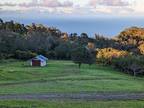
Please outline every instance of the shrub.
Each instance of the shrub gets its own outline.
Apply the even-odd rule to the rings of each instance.
[[[144,60],[142,58],[144,57],[140,56],[127,56],[129,57],[124,58],[126,57],[114,58],[112,60],[112,64],[115,68],[120,70],[124,72],[135,76],[139,75],[143,75],[144,73]]]
[[[31,58],[36,56],[37,54],[30,51],[23,51],[17,50],[15,53],[15,57],[16,59],[27,60]]]
[[[123,51],[111,48],[106,48],[98,50],[96,55],[97,61],[105,64],[111,64],[111,59],[114,58],[124,57],[128,55],[128,52],[127,51]]]
[[[12,54],[0,53],[0,59],[8,59],[12,57],[13,55]]]

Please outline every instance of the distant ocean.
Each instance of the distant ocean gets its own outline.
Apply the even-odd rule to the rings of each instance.
[[[16,18],[12,20],[14,20],[18,21],[18,22],[26,24],[37,23],[43,24],[47,26],[52,26],[57,28],[64,32],[72,33],[76,33],[81,34],[83,32],[87,33],[90,37],[94,37],[94,35],[95,33],[106,36],[107,37],[113,37],[119,34],[119,32],[120,32],[126,28],[133,26],[144,27],[144,18],[53,18],[33,19],[28,18],[24,19],[18,18]],[[5,18],[5,20],[11,20],[9,17],[9,19]]]

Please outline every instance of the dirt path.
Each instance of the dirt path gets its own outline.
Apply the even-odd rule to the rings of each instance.
[[[11,94],[7,95],[0,95],[0,100],[143,100],[144,98],[144,93],[90,93],[84,92],[82,93],[53,93],[37,94],[20,94],[22,95],[17,94],[9,95]]]

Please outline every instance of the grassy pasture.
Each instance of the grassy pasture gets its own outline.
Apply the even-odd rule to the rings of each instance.
[[[78,69],[78,66],[73,63],[70,61],[49,61],[48,66],[46,67],[32,67],[28,66],[26,62],[22,61],[11,60],[7,60],[5,61],[1,61],[0,66],[0,94],[8,94],[21,93],[19,94],[26,93],[36,93],[57,92],[78,92],[82,91],[95,92],[143,92],[144,90],[144,78],[133,77],[119,72],[115,70],[114,70],[110,67],[106,67],[99,65],[93,65],[90,67],[87,65],[82,65],[82,69]]]

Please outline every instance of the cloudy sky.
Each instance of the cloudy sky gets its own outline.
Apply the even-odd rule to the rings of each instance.
[[[144,11],[144,0],[0,0],[0,15],[9,15],[9,14],[13,15],[17,13],[23,13],[28,14],[28,13],[32,15],[32,14],[37,13],[42,13],[46,15],[53,15],[51,14],[60,15],[75,15],[73,16],[82,15],[90,16],[92,15],[96,15],[103,16],[101,15],[118,16],[139,16],[143,15]]]
[[[129,27],[134,26],[144,27],[144,0],[0,0],[0,18],[1,18],[6,21],[7,20],[14,20],[14,21],[26,24],[35,23],[39,23],[44,24],[47,26],[53,26],[58,28],[63,31],[70,33],[75,32],[81,34],[79,33],[85,32],[92,36],[94,36],[95,33],[102,34],[106,36],[113,36],[117,34],[122,30]]]

